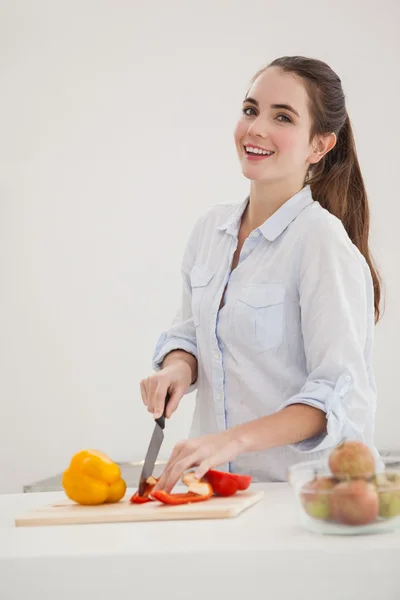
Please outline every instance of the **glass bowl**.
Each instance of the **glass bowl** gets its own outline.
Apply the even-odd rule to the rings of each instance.
[[[289,468],[288,481],[294,492],[302,526],[309,531],[324,534],[355,535],[393,531],[400,528],[400,456],[381,457],[383,468],[368,480],[359,478],[345,481],[340,481],[334,478],[328,466],[328,459],[297,463]]]

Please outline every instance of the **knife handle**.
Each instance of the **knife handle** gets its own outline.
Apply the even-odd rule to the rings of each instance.
[[[163,430],[165,427],[165,422],[166,408],[168,403],[170,399],[170,394],[167,392],[165,400],[164,410],[163,415],[155,420],[159,425]]]

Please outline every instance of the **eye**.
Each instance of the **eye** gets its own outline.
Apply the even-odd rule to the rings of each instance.
[[[280,122],[291,123],[292,123],[292,121],[290,117],[288,115],[284,114],[280,114],[276,117]]]
[[[249,116],[253,116],[257,114],[256,110],[254,107],[248,106],[246,107],[244,107],[242,112],[243,112],[244,115]],[[251,111],[253,112],[250,112]]]

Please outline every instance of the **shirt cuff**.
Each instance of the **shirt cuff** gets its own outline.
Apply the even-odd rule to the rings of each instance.
[[[185,339],[177,337],[168,338],[167,334],[163,333],[160,337],[156,345],[152,361],[152,366],[155,371],[160,371],[163,360],[168,353],[174,350],[183,350],[193,355],[197,359],[198,357],[197,348],[195,344]],[[188,395],[197,389],[197,384],[198,378],[194,383],[189,386],[184,395]]]
[[[331,449],[340,443],[344,438],[349,439],[363,439],[362,432],[358,426],[350,420],[347,414],[345,406],[349,404],[347,397],[353,388],[353,378],[348,374],[342,373],[333,388],[331,382],[324,380],[315,380],[307,382],[303,389],[299,394],[292,397],[281,407],[281,409],[291,405],[300,403],[309,405],[326,412],[327,428],[326,432],[305,440],[290,445],[293,449],[303,453],[320,451],[327,449]]]

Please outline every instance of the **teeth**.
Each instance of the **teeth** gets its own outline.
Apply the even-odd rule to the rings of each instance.
[[[256,154],[269,155],[273,154],[273,152],[251,147],[245,147],[247,152],[250,153]]]

